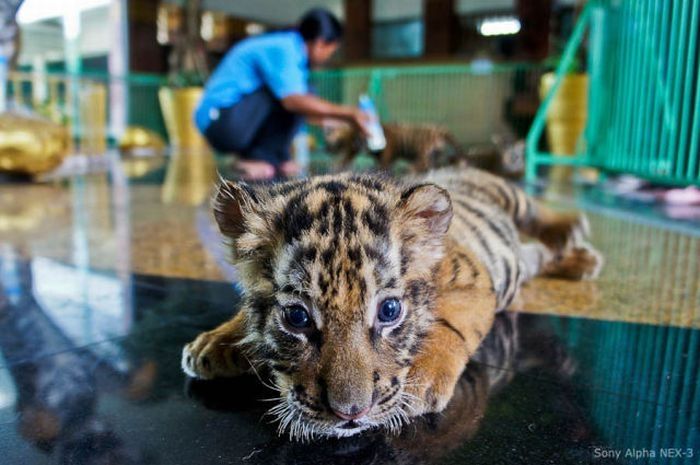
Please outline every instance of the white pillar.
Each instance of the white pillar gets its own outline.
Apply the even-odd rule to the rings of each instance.
[[[129,84],[126,79],[129,73],[128,60],[128,27],[127,0],[112,0],[110,6],[111,47],[109,51],[108,62],[108,69],[110,77],[109,106],[109,133],[118,140],[125,131],[128,121]]]
[[[80,12],[78,0],[64,0],[63,27],[63,31],[65,50],[65,59],[66,69],[69,75],[69,116],[71,120],[71,130],[73,138],[77,140],[80,125],[79,116],[79,89],[78,80],[81,69],[81,60],[79,44],[79,39],[81,27],[80,20]]]

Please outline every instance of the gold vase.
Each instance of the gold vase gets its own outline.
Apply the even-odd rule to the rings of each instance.
[[[161,194],[163,203],[176,203],[190,205],[198,205],[209,198],[216,179],[216,171],[214,159],[212,153],[199,153],[186,150],[180,150],[174,147],[167,167],[165,179]]]
[[[166,88],[159,89],[159,100],[163,115],[171,146],[196,150],[204,150],[209,151],[209,147],[197,128],[194,123],[194,112],[198,104],[202,94],[203,89],[199,87],[178,88],[180,89]]]
[[[158,169],[162,168],[165,163],[166,144],[162,137],[156,132],[141,126],[128,126],[117,144],[121,155],[121,166],[128,178],[138,178]]]
[[[573,155],[576,150],[576,146],[586,124],[588,100],[588,76],[584,73],[573,73],[565,76],[556,94],[554,95],[547,113],[547,125],[546,129],[547,139],[551,152],[556,155]],[[571,180],[572,168],[565,166],[554,166],[550,172],[550,180],[558,182]],[[554,73],[547,73],[541,77],[540,88],[540,95],[543,100],[557,79]]]
[[[194,112],[201,96],[203,89],[196,87],[178,89],[164,88],[159,89],[159,98],[172,151],[162,191],[162,200],[166,203],[182,203],[192,205],[198,205],[208,198],[216,178],[216,169],[213,154],[205,140],[199,132],[194,123]]]
[[[128,126],[119,141],[118,148],[123,157],[139,157],[163,155],[166,145],[162,137],[156,132],[141,126]]]

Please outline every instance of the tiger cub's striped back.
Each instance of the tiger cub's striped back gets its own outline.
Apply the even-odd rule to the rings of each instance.
[[[445,188],[450,194],[454,214],[452,224],[448,233],[450,238],[462,247],[473,252],[477,258],[488,270],[497,299],[499,309],[505,308],[512,302],[525,276],[525,265],[521,259],[517,225],[526,223],[534,208],[533,204],[524,193],[502,179],[478,170],[469,169],[456,171],[452,170],[443,170],[430,173],[424,179]]]
[[[449,237],[462,247],[471,251],[488,270],[497,299],[499,309],[504,309],[512,303],[522,283],[541,272],[577,279],[598,274],[602,259],[584,240],[589,232],[585,216],[555,213],[539,205],[519,188],[504,179],[478,169],[448,170],[444,169],[429,173],[419,179],[444,187],[450,194],[454,214]],[[561,268],[561,263],[552,262],[568,250],[574,250],[586,256],[590,253],[591,262],[581,270]],[[519,232],[537,239],[541,242],[521,245]]]

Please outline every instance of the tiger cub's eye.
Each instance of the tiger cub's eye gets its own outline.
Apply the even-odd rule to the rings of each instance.
[[[293,305],[285,308],[285,317],[288,324],[293,327],[300,329],[307,328],[311,326],[311,320],[310,316],[308,312],[303,306],[299,305]]]
[[[401,313],[401,304],[399,300],[395,298],[389,298],[384,300],[380,303],[378,308],[377,317],[379,321],[385,323],[389,323],[397,320]]]

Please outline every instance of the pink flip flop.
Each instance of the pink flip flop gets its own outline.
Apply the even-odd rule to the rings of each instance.
[[[667,203],[673,205],[700,205],[700,189],[693,186],[682,189],[672,189],[666,192],[663,196],[663,200]]]

